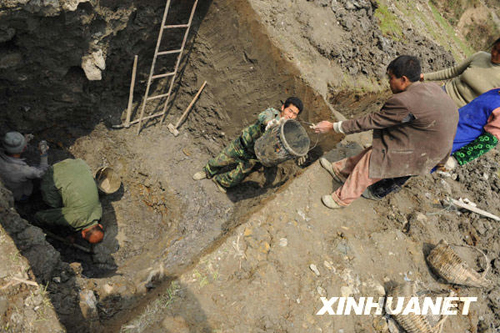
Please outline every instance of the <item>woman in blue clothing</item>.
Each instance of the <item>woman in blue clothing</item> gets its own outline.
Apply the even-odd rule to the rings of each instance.
[[[444,170],[450,171],[458,165],[462,166],[479,157],[487,152],[496,146],[500,138],[500,88],[495,88],[481,95],[468,104],[459,109],[459,120],[457,130],[453,144],[452,153],[446,164],[438,167]],[[363,197],[370,199],[378,200],[395,191],[399,190],[401,187],[410,177],[398,177],[400,178],[385,179],[372,185],[363,193]]]

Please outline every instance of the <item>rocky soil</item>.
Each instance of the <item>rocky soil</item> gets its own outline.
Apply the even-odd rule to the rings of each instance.
[[[191,175],[250,123],[259,112],[292,94],[303,98],[307,109],[301,116],[304,125],[324,119],[341,119],[378,109],[387,96],[384,67],[398,54],[411,53],[422,58],[424,70],[442,68],[462,59],[470,52],[463,37],[466,25],[458,25],[451,35],[444,21],[437,20],[428,2],[324,1],[204,1],[199,4],[164,125],[157,120],[147,121],[138,137],[136,125],[128,129],[115,129],[125,118],[133,55],[140,55],[132,116],[137,119],[164,6],[164,1],[5,1],[0,4],[0,58],[1,132],[16,130],[35,133],[35,140],[48,139],[51,163],[70,157],[83,158],[94,169],[109,164],[121,175],[123,186],[116,194],[101,197],[104,209],[103,223],[107,231],[105,241],[88,253],[65,245],[30,224],[33,213],[43,205],[36,195],[30,205],[14,205],[7,190],[2,190],[0,209],[3,232],[0,245],[5,258],[0,295],[0,311],[4,331],[133,332],[305,332],[314,331],[359,332],[397,330],[392,318],[314,316],[321,305],[319,296],[379,296],[393,282],[418,281],[421,290],[448,292],[451,287],[430,272],[424,258],[431,246],[441,240],[474,246],[486,252],[492,268],[487,278],[498,282],[500,245],[497,223],[467,212],[459,213],[446,203],[446,197],[465,197],[498,216],[499,170],[496,151],[445,178],[435,175],[411,179],[403,190],[377,203],[361,199],[343,212],[327,211],[318,199],[337,186],[314,160],[324,154],[333,161],[369,143],[369,134],[348,137],[337,146],[342,137],[310,135],[314,147],[305,168],[298,168],[292,160],[276,168],[260,168],[238,188],[221,195],[210,181],[192,182]],[[488,289],[453,288],[461,294],[480,298],[469,317],[454,317],[446,321],[444,331],[494,332],[500,327],[498,285]],[[209,83],[175,139],[165,125],[176,122],[205,79]],[[172,2],[170,23],[185,23],[193,1]],[[174,47],[180,43],[179,35],[167,35],[163,47]],[[478,269],[486,265],[468,252],[469,263]],[[175,61],[171,59],[158,65],[158,72],[171,69]],[[36,152],[32,146],[26,156],[36,163]],[[159,93],[167,82],[158,82],[152,89]],[[146,113],[156,112],[160,103],[148,106]],[[478,22],[482,15],[466,12]],[[488,8],[498,9],[496,4],[480,3]]]
[[[321,206],[320,196],[339,186],[331,183],[328,174],[316,163],[234,232],[217,250],[201,259],[196,267],[172,282],[160,301],[151,302],[140,315],[122,327],[123,332],[270,332],[403,332],[390,316],[316,316],[322,305],[319,297],[362,296],[382,297],[391,284],[416,281],[422,294],[447,296],[451,290],[462,296],[479,297],[469,316],[451,316],[445,323],[443,332],[496,332],[498,328],[498,286],[488,289],[453,287],[441,280],[430,270],[425,258],[431,248],[442,238],[454,244],[469,244],[485,251],[490,259],[494,270],[487,277],[498,282],[498,256],[499,236],[497,223],[466,212],[460,213],[441,203],[448,196],[456,197],[467,194],[469,199],[478,201],[485,193],[479,189],[466,191],[467,180],[430,176],[414,179],[398,193],[378,202],[361,199],[344,211],[332,211]],[[470,252],[464,255],[475,269],[485,268],[485,261],[474,262],[478,257]],[[482,166],[499,166],[495,161],[496,152],[481,162]],[[498,199],[494,207],[487,206],[489,210],[498,213]]]

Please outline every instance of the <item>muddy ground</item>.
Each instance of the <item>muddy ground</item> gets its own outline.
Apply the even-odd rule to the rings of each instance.
[[[445,324],[443,332],[496,332],[498,325],[498,286],[488,290],[449,286],[430,271],[425,259],[430,249],[442,238],[456,244],[469,244],[486,251],[494,268],[488,278],[498,281],[498,257],[499,236],[496,222],[468,213],[460,213],[440,203],[447,196],[458,197],[467,193],[469,199],[479,201],[485,191],[467,189],[468,181],[430,176],[413,179],[398,193],[378,202],[361,199],[345,210],[334,211],[324,208],[319,200],[321,194],[327,193],[340,185],[331,182],[327,173],[316,163],[233,233],[216,251],[202,258],[197,266],[172,283],[161,299],[150,303],[142,314],[122,327],[123,332],[374,332],[399,332],[397,325],[388,317],[364,316],[315,316],[322,305],[319,297],[350,296],[382,296],[391,284],[417,280],[420,290],[428,295],[447,295],[452,289],[461,296],[479,297],[469,316],[451,316]],[[480,163],[470,166],[469,172],[476,167],[497,171],[499,165],[494,161],[499,152],[494,152]],[[469,263],[475,267],[477,256],[468,252]],[[488,206],[489,210],[498,213],[498,201],[495,208]],[[311,269],[311,265],[317,266],[318,275]],[[477,261],[479,267],[486,264]]]
[[[315,317],[320,305],[319,296],[378,296],[389,283],[418,280],[422,289],[447,292],[451,289],[430,272],[423,256],[440,240],[476,246],[487,253],[492,269],[489,278],[498,281],[499,233],[494,222],[469,213],[459,213],[442,203],[446,196],[466,197],[494,214],[499,214],[497,150],[446,179],[436,175],[411,179],[402,191],[377,203],[361,199],[340,213],[325,209],[319,199],[337,186],[315,161],[324,154],[332,160],[354,153],[369,142],[369,135],[350,136],[332,152],[342,137],[310,135],[314,148],[304,169],[289,161],[276,168],[259,168],[241,186],[222,195],[210,181],[194,182],[190,177],[262,111],[290,95],[301,96],[307,108],[300,118],[304,125],[324,119],[351,117],[379,108],[387,96],[384,67],[395,55],[410,52],[422,58],[424,69],[445,67],[466,54],[452,38],[444,47],[434,42],[429,23],[417,14],[403,23],[404,38],[385,34],[379,27],[375,1],[287,1],[275,3],[237,0],[201,2],[182,62],[181,73],[164,125],[158,119],[146,122],[137,137],[137,127],[115,129],[124,120],[132,55],[139,53],[140,59],[133,117],[137,120],[163,4],[160,0],[146,5],[140,1],[68,2],[57,8],[47,4],[16,9],[14,1],[3,4],[3,14],[11,24],[2,28],[2,95],[7,117],[1,124],[2,130],[17,129],[35,134],[35,139],[49,139],[51,163],[70,157],[82,158],[93,168],[110,164],[122,177],[122,188],[112,196],[102,196],[106,237],[90,254],[74,249],[43,234],[29,223],[32,213],[42,205],[35,196],[33,205],[13,207],[6,192],[2,204],[2,225],[31,266],[22,277],[45,285],[52,309],[49,328],[38,328],[46,322],[31,319],[41,305],[24,302],[28,293],[36,293],[36,286],[15,284],[2,294],[4,331],[35,331],[218,332],[395,331],[393,320],[370,317]],[[480,297],[470,316],[448,319],[444,331],[494,332],[498,326],[499,291],[497,286],[488,290],[458,288],[460,294]],[[101,80],[88,81],[97,71],[82,70],[82,57],[100,48],[107,57]],[[176,139],[165,127],[179,118],[205,79],[208,83]],[[175,23],[185,19],[192,3],[173,4]],[[53,24],[69,27],[52,49],[49,45]],[[400,15],[413,4],[389,4],[392,15]],[[431,11],[426,2],[416,2],[416,12],[431,18]],[[3,286],[20,277],[6,269],[2,277]],[[40,48],[44,50],[40,62],[27,51]],[[155,112],[160,105],[148,105],[147,113]],[[467,259],[474,265],[476,257],[469,253]],[[317,266],[319,275],[310,270],[311,263]],[[172,62],[166,62],[161,69],[168,69]],[[28,157],[37,155],[32,147]],[[446,52],[451,43],[454,53]],[[51,320],[56,315],[61,324]]]

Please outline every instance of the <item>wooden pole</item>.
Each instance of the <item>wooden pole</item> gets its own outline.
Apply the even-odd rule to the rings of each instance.
[[[130,120],[132,111],[133,97],[133,93],[135,85],[136,75],[137,65],[138,59],[138,55],[135,55],[134,60],[132,73],[131,84],[129,94],[129,98],[127,112],[126,120],[124,126],[127,128],[131,127],[130,126]]]
[[[178,121],[175,126],[175,128],[176,130],[185,119],[188,113],[201,93],[207,83],[205,80],[203,84],[191,102]]]

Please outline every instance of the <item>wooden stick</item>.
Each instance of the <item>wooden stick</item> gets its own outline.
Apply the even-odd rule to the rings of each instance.
[[[500,221],[500,217],[497,216],[483,210],[477,208],[470,205],[454,199],[453,198],[449,198],[450,201],[455,205],[461,208],[463,208],[473,212],[492,219],[496,221]]]
[[[191,102],[178,121],[175,126],[175,128],[176,130],[185,119],[187,115],[190,110],[201,93],[207,83],[205,80],[203,84]]]
[[[10,281],[5,285],[1,287],[0,286],[0,290],[3,290],[11,286],[16,285],[20,283],[23,283],[34,286],[39,287],[38,283],[28,280],[20,278],[14,276],[11,281]]]
[[[64,243],[73,247],[81,250],[88,253],[93,253],[93,251],[87,248],[77,244],[72,243],[64,238],[56,235],[50,232],[43,229],[43,232],[48,236]]]
[[[14,283],[13,281],[9,281],[7,284],[1,287],[0,286],[0,290],[3,290],[15,284]]]
[[[130,127],[130,121],[132,109],[133,99],[133,93],[135,85],[136,75],[137,65],[138,59],[138,55],[135,55],[134,60],[132,73],[131,84],[129,94],[129,98],[127,112],[126,120],[124,125],[126,128]]]
[[[33,281],[28,280],[19,278],[14,276],[13,278],[12,276],[12,279],[17,281],[18,282],[23,283],[34,286],[38,287],[39,286],[38,283],[37,283]]]

